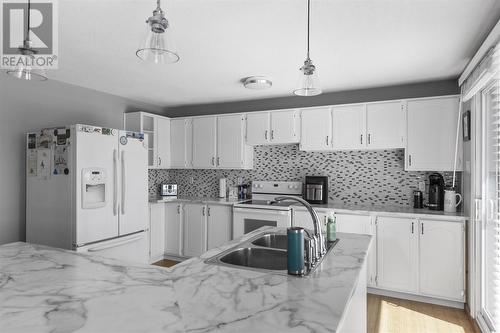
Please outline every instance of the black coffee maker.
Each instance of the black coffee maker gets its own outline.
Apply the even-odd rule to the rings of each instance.
[[[444,177],[440,174],[436,173],[429,176],[429,195],[427,207],[431,210],[444,210]]]

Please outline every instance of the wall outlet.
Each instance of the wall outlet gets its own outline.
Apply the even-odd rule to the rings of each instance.
[[[424,181],[420,181],[418,184],[418,188],[420,192],[421,191],[423,193],[425,193],[425,190],[426,186]]]

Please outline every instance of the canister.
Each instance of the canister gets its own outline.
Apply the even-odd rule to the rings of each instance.
[[[305,273],[304,252],[304,229],[300,227],[293,227],[287,229],[287,264],[288,274],[293,275],[302,275]]]

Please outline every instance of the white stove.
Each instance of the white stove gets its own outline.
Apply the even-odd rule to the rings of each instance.
[[[246,201],[242,203],[234,205],[233,214],[233,237],[235,238],[264,226],[285,227],[291,227],[292,221],[292,211],[290,206],[294,204],[294,201],[275,203],[274,198],[281,196],[291,196],[302,197],[302,182],[262,181],[254,181],[252,184],[252,200]]]

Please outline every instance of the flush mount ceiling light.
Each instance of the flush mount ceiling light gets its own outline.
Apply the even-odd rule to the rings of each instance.
[[[292,92],[298,96],[315,96],[321,94],[321,89],[319,85],[316,69],[312,62],[310,58],[310,1],[312,0],[307,0],[307,55],[303,65],[300,69],[299,87]]]
[[[267,89],[271,87],[272,87],[272,81],[269,79],[263,76],[251,76],[253,77],[249,77],[242,80],[243,82],[244,87],[248,89],[260,90]]]
[[[168,20],[166,19],[164,11],[160,7],[160,0],[157,0],[157,7],[153,12],[153,16],[149,17],[146,22],[147,26],[146,36],[138,50],[136,51],[136,55],[142,60],[157,63],[175,63],[179,61],[180,57],[174,49],[172,39],[170,35],[171,31]]]
[[[35,62],[35,56],[38,52],[32,47],[32,43],[30,39],[30,29],[31,17],[30,13],[31,9],[31,5],[30,0],[28,0],[27,7],[27,24],[24,38],[23,45],[18,48],[20,56],[17,62],[18,64],[15,69],[7,70],[7,74],[20,79],[38,81],[43,81],[47,80],[47,76],[44,69],[32,67]]]

